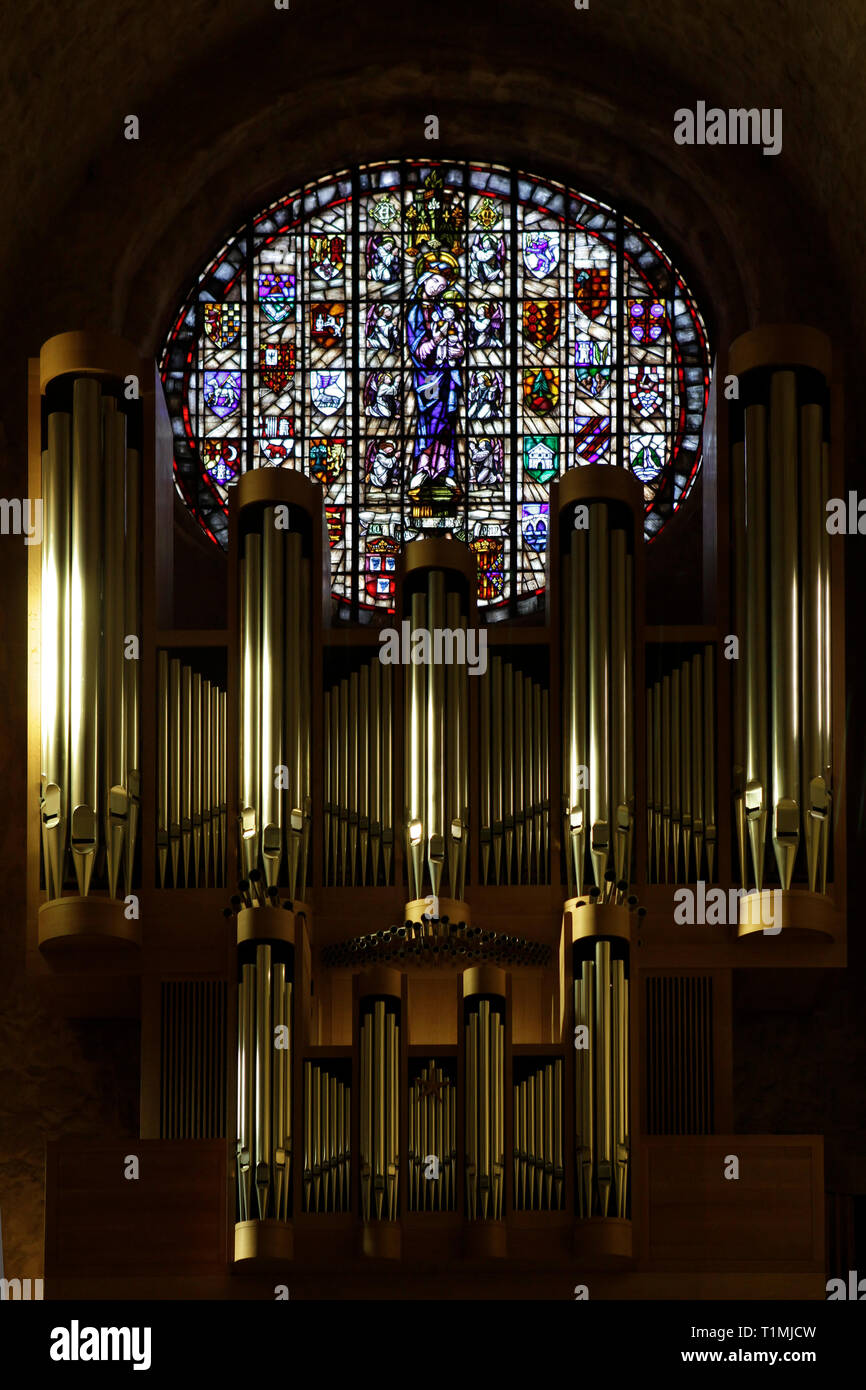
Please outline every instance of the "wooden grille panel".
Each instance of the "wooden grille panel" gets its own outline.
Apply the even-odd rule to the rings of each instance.
[[[226,1111],[226,1057],[227,989],[224,981],[206,980],[162,981],[161,991],[161,1093],[160,1138],[199,1139],[225,1137]]]
[[[713,980],[709,975],[684,976],[651,976],[646,979],[646,1052],[647,1134],[710,1134],[714,1132],[714,1053]]]

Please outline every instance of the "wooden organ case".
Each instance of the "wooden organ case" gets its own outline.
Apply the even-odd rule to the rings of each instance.
[[[822,334],[770,326],[744,335],[716,363],[704,441],[702,501],[689,515],[703,529],[703,623],[677,625],[677,592],[668,594],[663,627],[646,624],[642,488],[627,471],[594,465],[568,471],[551,487],[546,609],[484,626],[475,600],[481,553],[450,538],[410,542],[398,560],[391,627],[334,621],[321,489],[291,469],[246,472],[232,492],[225,628],[188,631],[174,627],[174,571],[171,437],[158,378],[127,344],[85,333],[50,339],[31,369],[30,496],[44,498],[44,546],[30,550],[28,961],[48,1003],[69,1016],[141,1019],[141,1137],[58,1141],[48,1146],[46,1296],[271,1297],[277,1281],[298,1297],[572,1296],[576,1283],[602,1297],[823,1297],[823,1151],[820,1136],[733,1134],[731,979],[734,969],[845,964],[844,662],[841,556],[822,526],[825,498],[841,492],[840,392]],[[138,1182],[122,1179],[129,1154],[139,1158]],[[720,384],[734,375],[740,395],[727,401]]]

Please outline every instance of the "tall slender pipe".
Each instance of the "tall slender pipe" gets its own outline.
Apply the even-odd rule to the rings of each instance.
[[[766,455],[766,411],[762,405],[751,405],[745,409],[746,532],[746,725],[745,808],[755,886],[760,892],[763,881],[767,813],[769,797],[767,747],[767,666],[766,615],[767,611],[766,524],[767,464]]]
[[[794,372],[774,372],[771,380],[770,427],[771,531],[770,554],[772,746],[773,845],[782,888],[790,889],[800,836],[800,771],[799,767],[800,721],[798,495],[796,380]]]

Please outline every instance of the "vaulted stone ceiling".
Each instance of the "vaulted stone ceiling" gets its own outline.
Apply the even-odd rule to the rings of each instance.
[[[80,1],[64,10],[28,4],[8,14],[0,62],[4,132],[0,192],[6,212],[0,232],[5,288],[25,336],[14,333],[14,352],[35,351],[44,337],[76,323],[113,327],[154,349],[178,292],[221,232],[277,190],[348,161],[399,152],[471,153],[520,159],[632,204],[682,249],[696,279],[723,308],[723,327],[735,333],[757,318],[800,317],[839,323],[820,303],[834,274],[860,299],[866,292],[862,273],[866,92],[862,83],[864,24],[859,4],[815,5],[809,1],[669,0],[654,6],[630,0],[594,0],[580,12],[570,0],[487,0],[373,4],[295,0],[282,12],[269,1]],[[699,100],[722,107],[782,107],[784,144],[777,158],[751,148],[676,146],[672,113]],[[438,147],[423,140],[423,116],[432,111],[441,119]],[[141,118],[141,140],[125,142],[122,118],[132,112]]]

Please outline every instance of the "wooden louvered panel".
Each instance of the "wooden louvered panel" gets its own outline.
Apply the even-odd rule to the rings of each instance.
[[[161,1102],[160,1135],[164,1138],[220,1138],[225,1136],[226,1046],[227,993],[224,981],[163,981],[161,989]]]
[[[651,976],[646,979],[646,1039],[647,1133],[652,1134],[710,1134],[714,1132],[713,1013],[713,981],[711,976]]]

